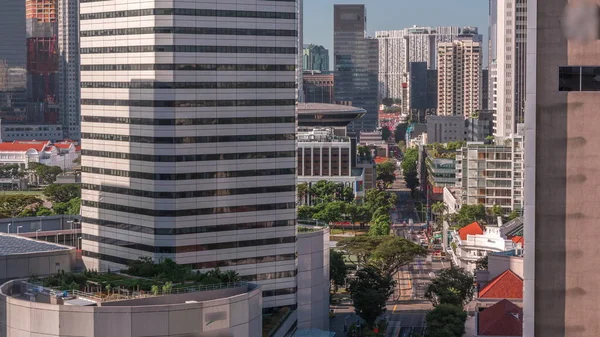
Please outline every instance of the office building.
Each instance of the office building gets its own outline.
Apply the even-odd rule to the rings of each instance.
[[[466,137],[466,133],[465,120],[463,116],[438,116],[432,115],[427,117],[427,140],[429,144],[438,143],[444,143],[456,141],[464,141]]]
[[[499,137],[505,137],[515,132],[518,123],[524,123],[525,95],[526,56],[527,20],[527,0],[497,0],[497,7],[496,11],[497,19],[496,55],[495,62],[496,72],[497,102],[494,134]]]
[[[302,61],[303,59],[303,71],[310,71],[329,72],[329,51],[323,47],[324,46],[311,44],[304,47]]]
[[[39,107],[40,111],[35,111],[29,119],[41,123],[55,124],[59,120],[57,104],[58,100],[59,45],[58,40],[58,0],[25,0],[26,12],[27,79],[28,103],[34,108]]]
[[[462,39],[447,43],[446,42],[438,44],[438,115],[460,115],[466,118],[481,108],[482,99],[481,95],[482,57],[482,48],[481,43],[471,39]]]
[[[495,111],[491,110],[481,110],[478,111],[467,119],[466,120],[466,140],[473,142],[486,142],[488,139],[488,137],[493,135],[493,125],[494,115]]]
[[[2,33],[0,36],[0,60],[3,60],[9,68],[26,68],[26,58],[27,54],[25,41],[26,37],[25,4],[25,0],[2,0],[2,10],[0,10],[0,26]]]
[[[295,200],[296,170],[295,117],[298,46],[298,8],[296,2],[278,2],[276,6],[267,6],[262,0],[246,1],[243,7],[235,3],[182,3],[172,10],[170,4],[157,2],[138,9],[139,0],[107,0],[100,6],[93,2],[80,3],[81,82],[89,84],[81,88],[82,142],[82,231],[83,259],[89,269],[116,270],[141,256],[156,260],[167,258],[199,270],[217,267],[238,272],[242,280],[256,282],[262,286],[264,308],[294,310],[296,306],[296,223]],[[145,33],[161,31],[151,39]],[[151,14],[156,20],[139,21]],[[161,27],[164,20],[172,27]],[[119,27],[136,26],[125,30]]]
[[[333,72],[304,71],[303,76],[304,102],[309,103],[319,103],[334,104],[334,76]]]
[[[350,135],[356,135],[361,131],[371,131],[376,129],[378,116],[378,40],[366,37],[366,27],[367,19],[365,5],[334,5],[334,68],[335,102],[366,109],[367,113],[364,117],[351,123],[348,127]]]
[[[481,104],[482,110],[488,110],[489,108],[489,98],[488,100],[489,94],[489,69],[483,69],[482,71],[482,75],[481,79],[482,83],[481,90],[481,98],[482,102]]]
[[[596,314],[600,308],[600,297],[596,280],[600,277],[600,270],[594,267],[598,259],[598,221],[595,213],[598,206],[596,195],[600,181],[597,171],[600,162],[597,154],[600,141],[598,110],[600,103],[600,87],[597,77],[600,72],[600,43],[598,35],[597,2],[558,0],[530,1],[526,2],[528,18],[526,116],[525,121],[526,141],[525,240],[524,330],[523,336],[550,337],[596,336],[600,334],[600,322]]]
[[[58,81],[59,122],[64,130],[64,137],[69,139],[80,140],[80,81],[79,76],[80,72],[79,57],[79,1],[75,0],[58,0],[58,30],[59,68]]]
[[[437,84],[437,70],[427,69],[427,62],[409,62],[408,91],[408,110],[413,121],[423,121],[428,114],[435,114],[437,106],[437,95],[438,91]]]
[[[426,62],[427,69],[436,69],[437,49],[437,45],[441,42],[451,42],[459,36],[462,28],[456,27],[420,27],[415,26],[401,30],[383,31],[376,31],[376,37],[379,42],[379,68],[380,98],[385,98],[398,99],[402,97],[402,83],[407,83],[410,70],[410,63],[415,62]]]
[[[524,203],[523,195],[524,169],[523,161],[524,155],[524,143],[523,130],[518,133],[504,139],[496,139],[496,145],[489,145],[481,143],[469,143],[459,151],[456,157],[456,186],[462,188],[462,203],[471,205],[482,204],[488,209],[499,205],[505,215],[515,210],[522,211]]]

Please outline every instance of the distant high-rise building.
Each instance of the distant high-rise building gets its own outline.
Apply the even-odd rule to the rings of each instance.
[[[365,5],[334,5],[334,40],[335,98],[336,102],[347,104],[365,109],[367,113],[364,117],[351,123],[348,127],[350,135],[356,135],[361,131],[375,130],[377,126],[378,114],[378,71],[379,67],[378,60],[378,40],[366,37],[366,26],[367,18]]]
[[[413,27],[401,30],[385,31],[376,31],[376,37],[379,41],[379,67],[380,99],[389,98],[396,99],[401,97],[402,91],[402,83],[407,83],[410,63],[415,62],[426,62],[428,69],[436,69],[437,53],[437,45],[442,42],[451,42],[462,37],[478,41],[482,38],[477,32],[477,28],[471,27],[462,28],[458,27]]]
[[[25,0],[1,0],[0,5],[0,60],[4,60],[9,68],[26,68],[26,45]]]
[[[463,39],[448,43],[440,43],[438,47],[438,115],[462,115],[466,118],[476,111],[481,109],[482,100],[481,96],[482,56],[482,47],[481,43],[470,39]]]
[[[58,0],[58,19],[59,63],[58,89],[59,115],[59,121],[63,127],[64,137],[75,140],[80,140],[80,87],[79,38],[79,0]]]
[[[334,97],[334,76],[333,72],[329,72],[305,71],[303,77],[304,98],[306,103],[325,103],[332,104],[335,102]]]
[[[329,70],[329,50],[325,49],[323,46],[311,44],[303,48],[303,70],[308,71],[312,70],[324,72]]]
[[[482,83],[481,88],[481,95],[480,95],[482,102],[481,107],[482,105],[482,110],[488,110],[489,108],[489,98],[488,100],[489,94],[489,69],[484,69],[482,70],[481,83]]]
[[[59,120],[57,104],[58,98],[59,47],[58,38],[58,0],[25,0],[26,14],[27,78],[27,88],[28,100],[33,111],[28,111],[29,120],[39,122],[55,124]]]
[[[172,2],[150,1],[140,10],[140,0],[110,0],[101,2],[80,1],[81,66],[82,174],[82,255],[88,269],[117,270],[142,256],[158,260],[168,258],[198,271],[218,267],[238,272],[241,279],[262,285],[263,305],[266,309],[293,313],[297,305],[296,192],[296,88],[298,57],[298,2],[279,1],[276,6],[265,6],[263,0],[244,0],[244,7],[234,2]]]
[[[427,113],[434,113],[437,106],[437,70],[427,69],[427,62],[411,62],[409,65],[408,88],[409,92],[408,109],[413,120],[423,121]]]
[[[494,133],[497,137],[507,136],[516,131],[516,124],[524,122],[526,61],[527,15],[527,0],[496,0],[497,7],[496,12],[497,17],[496,58],[497,78],[496,82],[497,90],[497,103]]]

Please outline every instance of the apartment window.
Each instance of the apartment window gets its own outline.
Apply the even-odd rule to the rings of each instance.
[[[600,91],[600,67],[581,67],[581,91]]]
[[[580,83],[581,75],[581,67],[559,67],[559,91],[581,91],[581,81]]]

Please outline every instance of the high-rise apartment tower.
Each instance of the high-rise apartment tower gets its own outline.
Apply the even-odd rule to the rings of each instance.
[[[465,118],[470,116],[481,108],[482,99],[481,95],[482,57],[482,44],[472,39],[462,39],[449,43],[440,43],[438,47],[438,115],[463,115]]]
[[[80,2],[82,152],[82,236],[83,258],[88,268],[116,270],[142,256],[157,260],[169,258],[198,270],[216,268],[237,271],[242,279],[262,284],[264,308],[296,306],[296,229],[295,192],[296,174],[295,124],[296,70],[298,54],[298,8],[296,2],[255,0],[232,2],[108,0],[100,2]]]

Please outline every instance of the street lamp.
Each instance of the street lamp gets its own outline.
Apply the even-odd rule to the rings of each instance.
[[[20,228],[24,227],[22,226],[17,226],[17,235],[19,235],[19,232]]]
[[[79,250],[82,250],[82,237],[78,237]]]
[[[7,233],[10,234],[10,231],[11,223],[8,223],[7,228]]]
[[[40,229],[42,228],[36,230],[36,240],[38,240],[38,233],[42,230]]]

